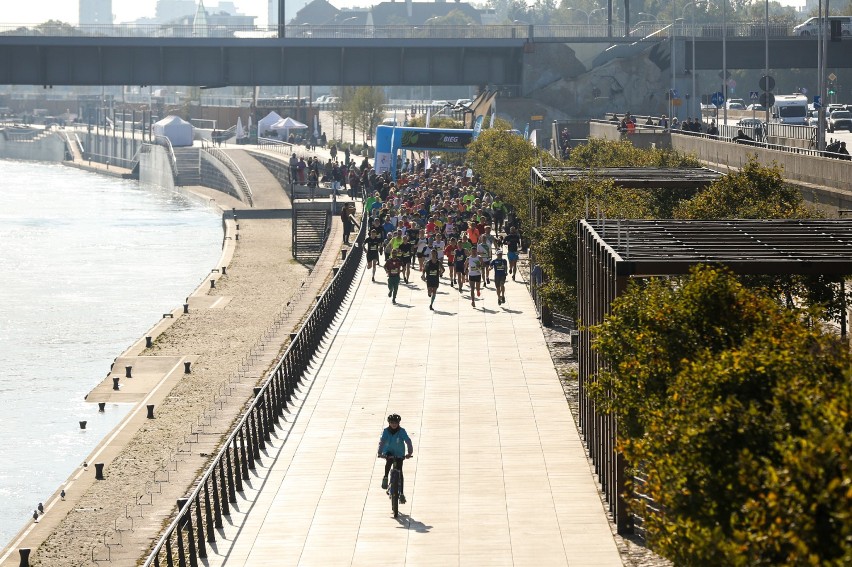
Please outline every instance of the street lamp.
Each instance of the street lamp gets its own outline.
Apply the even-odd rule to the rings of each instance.
[[[700,4],[705,4],[709,6],[714,4],[708,0],[696,0],[684,6],[682,10],[682,17],[685,12],[686,8],[692,7],[691,16],[691,33],[692,61],[691,65],[692,85],[691,86],[693,102],[696,98],[696,82],[695,59],[695,8]],[[701,119],[700,103],[698,115],[700,121]]]

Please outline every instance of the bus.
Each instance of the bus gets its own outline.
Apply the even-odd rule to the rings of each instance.
[[[771,108],[771,113],[772,121],[778,123],[800,125],[805,125],[807,116],[808,106],[808,100],[806,96],[799,94],[794,94],[790,95],[776,95],[774,103]]]

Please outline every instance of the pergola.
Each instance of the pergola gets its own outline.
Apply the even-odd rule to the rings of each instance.
[[[705,187],[723,176],[721,173],[704,167],[686,168],[623,167],[589,169],[588,168],[549,167],[532,168],[531,179],[533,185],[546,185],[555,183],[576,181],[591,176],[601,178],[612,179],[616,186],[631,188],[677,188],[684,189]]]
[[[852,274],[852,220],[733,220],[699,221],[598,219],[578,221],[578,321],[581,326],[578,348],[580,412],[580,426],[619,532],[624,533],[630,530],[630,520],[624,499],[626,463],[614,444],[618,425],[614,416],[597,412],[594,402],[589,398],[588,387],[602,366],[599,355],[591,349],[591,339],[588,326],[600,324],[608,313],[615,298],[624,291],[630,279],[687,274],[691,266],[704,263],[724,265],[737,274],[789,274],[846,276]]]

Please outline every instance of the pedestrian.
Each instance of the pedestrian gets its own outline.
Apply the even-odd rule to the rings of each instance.
[[[344,205],[341,214],[343,225],[343,243],[349,245],[349,238],[351,233],[356,225],[360,230],[360,224],[355,219],[355,203],[349,203]]]

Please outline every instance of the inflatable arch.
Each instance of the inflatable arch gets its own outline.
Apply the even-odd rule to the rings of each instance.
[[[388,170],[396,179],[397,163],[397,155],[399,150],[414,151],[448,152],[466,152],[468,146],[474,138],[474,129],[451,129],[411,127],[398,127],[379,125],[376,132],[376,145],[375,168],[378,175]]]

